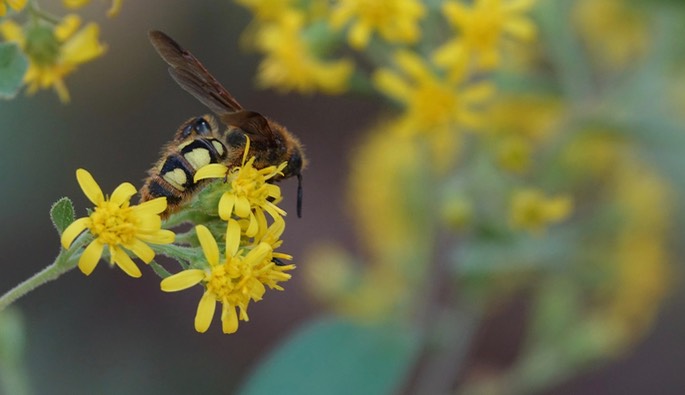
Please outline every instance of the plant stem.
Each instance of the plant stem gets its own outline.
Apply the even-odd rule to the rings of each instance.
[[[13,288],[0,297],[0,312],[1,312],[19,298],[50,281],[57,279],[63,274],[75,268],[77,263],[77,259],[69,259],[72,253],[62,250],[54,262],[46,267],[42,270]]]

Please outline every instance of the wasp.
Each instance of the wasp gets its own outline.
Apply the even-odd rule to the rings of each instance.
[[[302,170],[306,163],[301,142],[283,126],[257,112],[244,109],[222,84],[212,76],[196,57],[163,32],[151,30],[149,38],[156,51],[169,66],[168,71],[177,84],[210,109],[217,116],[206,115],[189,119],[180,126],[172,140],[163,147],[160,160],[148,171],[149,175],[141,189],[141,201],[146,201],[159,197],[167,197],[167,210],[161,215],[165,217],[177,210],[200,190],[200,182],[194,183],[194,175],[201,167],[211,163],[223,163],[230,168],[240,165],[247,139],[251,139],[248,157],[255,156],[254,167],[260,168],[287,163],[281,174],[271,179],[277,181],[295,176],[298,180],[297,197],[297,215],[301,217],[302,205]],[[219,121],[226,127],[220,128]]]

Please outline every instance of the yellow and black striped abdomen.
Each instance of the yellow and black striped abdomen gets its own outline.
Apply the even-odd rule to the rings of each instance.
[[[163,216],[175,211],[178,207],[193,196],[194,192],[198,190],[200,184],[193,181],[195,173],[202,167],[211,163],[221,163],[226,159],[227,153],[225,145],[217,138],[218,134],[216,124],[213,119],[206,116],[191,119],[182,126],[177,133],[175,139],[166,146],[162,153],[162,157],[149,172],[149,176],[141,189],[141,201],[147,201],[159,197],[167,197],[167,210]]]

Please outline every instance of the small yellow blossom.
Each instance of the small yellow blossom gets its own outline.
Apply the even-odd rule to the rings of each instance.
[[[373,80],[378,90],[403,104],[406,108],[406,116],[413,121],[412,125],[430,130],[441,127],[459,125],[470,127],[479,127],[483,121],[474,108],[482,104],[494,94],[494,86],[489,82],[480,82],[464,85],[466,77],[465,73],[452,79],[447,79],[439,74],[417,54],[406,50],[396,52],[394,59],[401,72],[383,68],[374,73]]]
[[[512,199],[510,215],[510,222],[513,228],[524,229],[537,234],[541,233],[549,224],[559,222],[563,220],[569,216],[572,210],[572,200],[566,196],[551,198],[545,197],[541,191],[533,189],[522,189],[515,192]]]
[[[77,9],[89,4],[92,0],[63,0],[64,6],[70,9]],[[112,4],[107,12],[107,17],[113,17],[117,15],[120,11],[122,4],[123,0],[112,0]]]
[[[205,291],[198,305],[195,321],[195,330],[203,334],[209,327],[214,315],[217,302],[222,304],[222,332],[229,334],[237,331],[239,320],[248,321],[247,309],[250,301],[261,301],[266,289],[265,285],[273,289],[282,290],[278,283],[290,279],[291,275],[285,272],[294,269],[294,265],[277,265],[274,261],[273,245],[265,241],[260,242],[248,250],[240,247],[241,230],[235,221],[229,221],[229,229],[226,244],[226,252],[224,260],[220,262],[219,248],[210,231],[204,225],[197,225],[196,230],[208,266],[202,269],[192,268],[166,278],[161,283],[161,289],[166,292],[180,291],[201,283],[205,287]],[[274,237],[279,238],[284,227],[282,221],[277,221],[279,229],[273,232]]]
[[[241,166],[230,169],[222,164],[210,164],[199,169],[194,178],[195,182],[208,178],[224,178],[230,189],[223,193],[219,203],[218,211],[221,218],[226,221],[230,220],[233,215],[249,220],[245,234],[249,237],[254,237],[266,230],[266,219],[264,212],[268,213],[275,221],[287,213],[275,204],[282,199],[280,189],[277,185],[266,182],[277,175],[281,174],[287,163],[285,162],[278,166],[271,166],[261,169],[256,169],[253,165],[255,156],[246,162],[247,155],[249,151],[250,144],[248,138],[244,153]]]
[[[78,219],[66,228],[61,237],[63,248],[68,249],[79,234],[86,230],[95,238],[85,249],[78,262],[79,269],[87,276],[93,271],[101,257],[104,248],[108,247],[112,263],[120,267],[124,272],[133,277],[141,277],[141,272],[128,255],[127,250],[132,252],[147,264],[154,258],[155,252],[145,243],[160,244],[172,243],[176,237],[172,231],[161,229],[161,219],[159,214],[166,209],[166,198],[157,198],[135,206],[130,206],[130,198],[138,191],[129,183],[123,183],[116,188],[110,197],[105,197],[102,191],[89,172],[79,168],[76,173],[79,184],[84,193],[96,207],[90,216]]]
[[[273,23],[264,24],[256,34],[255,45],[265,56],[259,67],[258,76],[258,83],[265,87],[272,87],[285,92],[293,90],[302,93],[311,93],[318,91],[330,94],[339,94],[346,90],[348,81],[353,71],[353,63],[347,60],[325,61],[317,57],[309,47],[302,34],[304,16],[297,12],[292,11],[282,15],[279,20]]]
[[[13,21],[6,21],[0,24],[0,34],[8,41],[17,43],[29,55],[29,67],[24,79],[29,94],[33,94],[39,89],[54,88],[62,102],[69,102],[70,96],[63,79],[69,74],[76,70],[79,65],[90,61],[102,55],[105,51],[105,46],[98,41],[99,29],[98,25],[94,23],[89,24],[77,31],[80,20],[77,15],[68,15],[54,28],[41,24],[29,28],[26,32]]]
[[[435,52],[434,56],[436,63],[444,67],[462,69],[467,61],[472,60],[475,66],[481,69],[488,70],[494,69],[500,63],[500,51],[503,38],[508,36],[525,41],[530,41],[535,36],[536,30],[535,26],[525,15],[532,7],[535,0],[476,0],[472,7],[453,1],[444,3],[443,11],[450,24],[459,30],[459,35],[442,46]]]
[[[13,10],[17,12],[22,10],[26,5],[27,4],[27,0],[0,0],[0,16],[4,16],[7,12],[7,6]]]
[[[643,10],[624,0],[580,0],[574,3],[573,16],[573,21],[589,50],[593,56],[592,59],[598,62],[598,66],[611,71],[628,66],[641,56],[648,50],[650,38],[649,34],[650,28]]]
[[[294,7],[295,0],[235,0],[236,3],[249,9],[254,15],[254,16],[258,21],[265,22],[277,21],[284,15]]]
[[[337,0],[331,15],[331,25],[338,30],[351,21],[353,21],[348,33],[348,41],[353,48],[362,49],[366,47],[373,33],[377,32],[385,40],[392,43],[415,43],[420,37],[419,23],[426,12],[424,5],[420,1],[414,0]]]
[[[457,156],[461,128],[479,129],[483,124],[483,118],[479,107],[483,107],[494,94],[495,89],[492,83],[484,81],[465,84],[466,74],[448,79],[434,69],[417,54],[402,49],[395,54],[395,62],[399,68],[399,72],[388,68],[382,68],[373,74],[373,83],[380,92],[401,103],[405,108],[401,119],[397,126],[401,133],[420,134],[430,145],[437,169],[447,169]]]

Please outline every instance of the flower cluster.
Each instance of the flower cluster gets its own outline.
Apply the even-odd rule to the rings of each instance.
[[[88,216],[70,221],[61,234],[62,245],[68,254],[78,258],[78,266],[85,275],[90,275],[103,255],[108,256],[112,265],[116,265],[131,277],[140,277],[142,273],[130,256],[136,256],[162,276],[161,289],[166,292],[178,291],[200,284],[206,289],[199,304],[195,320],[195,330],[205,333],[211,322],[217,302],[222,304],[222,327],[224,333],[234,333],[238,328],[238,320],[249,321],[247,312],[250,301],[260,301],[267,289],[283,290],[279,283],[287,281],[295,265],[285,263],[293,259],[291,255],[276,251],[282,244],[281,236],[285,229],[285,211],[275,205],[282,199],[279,187],[269,182],[274,176],[279,175],[287,163],[258,170],[254,166],[255,156],[247,160],[250,144],[248,138],[241,165],[233,168],[218,164],[207,165],[196,172],[196,181],[208,178],[219,178],[215,184],[221,194],[218,205],[213,208],[213,215],[194,227],[202,253],[202,258],[196,245],[188,247],[180,245],[191,242],[185,235],[176,236],[173,231],[164,229],[160,214],[167,209],[166,197],[155,198],[136,205],[130,205],[130,198],[138,192],[130,182],[119,185],[109,197],[104,194],[89,172],[79,168],[76,173],[78,182],[85,195],[95,206]],[[181,262],[185,270],[172,275],[156,263],[152,263],[156,251]],[[173,214],[179,216],[196,208],[189,206]],[[219,244],[224,248],[223,255],[219,251]]]
[[[271,289],[283,290],[278,283],[289,280],[291,276],[287,272],[295,268],[292,264],[283,263],[293,259],[290,255],[274,251],[282,244],[280,238],[285,228],[284,211],[275,204],[281,200],[280,187],[267,182],[280,173],[287,163],[256,170],[254,164],[255,156],[247,160],[250,145],[248,138],[241,166],[230,168],[221,164],[210,164],[197,171],[195,181],[208,178],[218,178],[223,190],[217,209],[220,219],[225,222],[225,250],[222,259],[216,238],[205,225],[197,225],[195,229],[205,258],[192,262],[189,268],[164,279],[161,284],[161,290],[168,292],[180,291],[201,283],[206,290],[198,306],[194,328],[199,332],[206,332],[211,322],[217,302],[222,304],[222,329],[224,333],[234,333],[238,328],[238,320],[249,321],[247,311],[250,301],[261,301],[267,286]],[[270,225],[265,213],[271,217]]]
[[[106,50],[106,46],[100,42],[99,36],[100,28],[94,21],[83,26],[80,15],[70,14],[63,17],[53,16],[40,9],[36,2],[29,3],[25,0],[1,0],[0,5],[0,16],[6,15],[8,7],[15,12],[0,22],[0,45],[15,45],[19,50],[19,57],[25,59],[29,67],[25,69],[18,68],[11,71],[4,70],[5,73],[22,73],[18,75],[11,74],[4,77],[9,79],[18,81],[21,85],[5,88],[10,90],[1,92],[6,96],[13,96],[21,86],[25,84],[28,94],[33,94],[40,89],[54,89],[62,103],[70,102],[70,96],[64,80],[81,66],[102,56]],[[79,9],[91,1],[88,0],[64,0],[64,6],[68,9]],[[121,7],[121,0],[114,0],[108,13],[109,17],[116,15]]]

